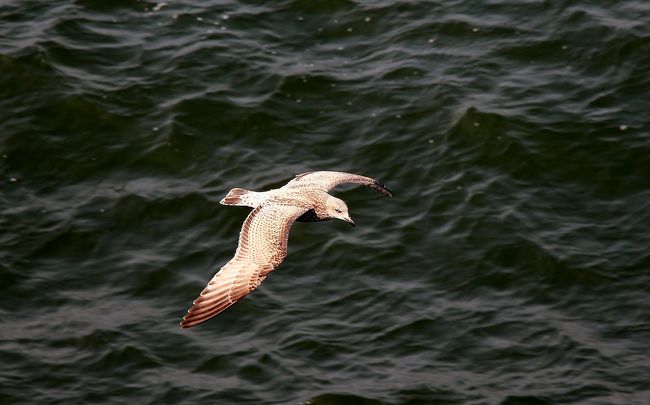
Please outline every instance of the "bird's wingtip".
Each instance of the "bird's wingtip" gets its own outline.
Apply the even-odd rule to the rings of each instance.
[[[376,187],[372,187],[374,188],[378,191],[389,197],[393,197],[393,194],[391,190],[382,183],[379,182],[375,180],[373,184]]]

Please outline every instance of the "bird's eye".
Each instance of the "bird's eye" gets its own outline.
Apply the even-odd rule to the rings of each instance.
[[[334,210],[338,213],[341,213],[342,211],[341,210],[337,208],[337,209]]]

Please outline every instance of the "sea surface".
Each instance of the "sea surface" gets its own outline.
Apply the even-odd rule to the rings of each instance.
[[[5,404],[510,404],[650,404],[650,4],[647,0],[591,1],[388,1],[308,0],[254,1],[8,0],[0,3],[0,403]],[[318,169],[351,171],[379,179],[395,193],[390,199],[363,187],[341,186],[331,192],[348,202],[356,229],[340,221],[294,224],[287,259],[252,295],[203,325],[183,331],[178,323],[211,276],[232,256],[247,208],[222,206],[217,202],[233,187],[263,190],[281,186],[299,172]]]

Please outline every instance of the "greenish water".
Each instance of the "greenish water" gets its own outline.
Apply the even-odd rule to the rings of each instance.
[[[187,1],[165,3],[137,1],[9,1],[0,5],[0,403],[122,403],[497,404],[646,404],[650,395],[650,117],[650,7],[646,1],[464,1],[426,2],[284,1]],[[280,186],[297,173],[317,169],[353,171],[380,179],[396,193],[390,200],[362,188],[342,187],[332,193],[347,201],[357,228],[338,222],[294,225],[289,242],[289,256],[256,292],[203,326],[182,331],[177,323],[215,271],[232,256],[246,209],[217,204],[232,186],[259,190]]]

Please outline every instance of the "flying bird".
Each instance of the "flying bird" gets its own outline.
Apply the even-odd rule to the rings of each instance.
[[[253,207],[253,209],[244,222],[240,233],[239,242],[234,257],[221,268],[208,283],[183,318],[180,324],[181,328],[189,328],[202,323],[219,314],[256,289],[261,283],[286,257],[289,231],[294,221],[307,222],[316,222],[338,219],[345,221],[354,226],[345,202],[329,194],[328,191],[338,185],[348,183],[365,185],[390,197],[392,193],[382,184],[372,178],[350,173],[330,171],[314,171],[300,174],[280,188],[262,192],[252,191],[234,187],[219,203],[226,205]]]

